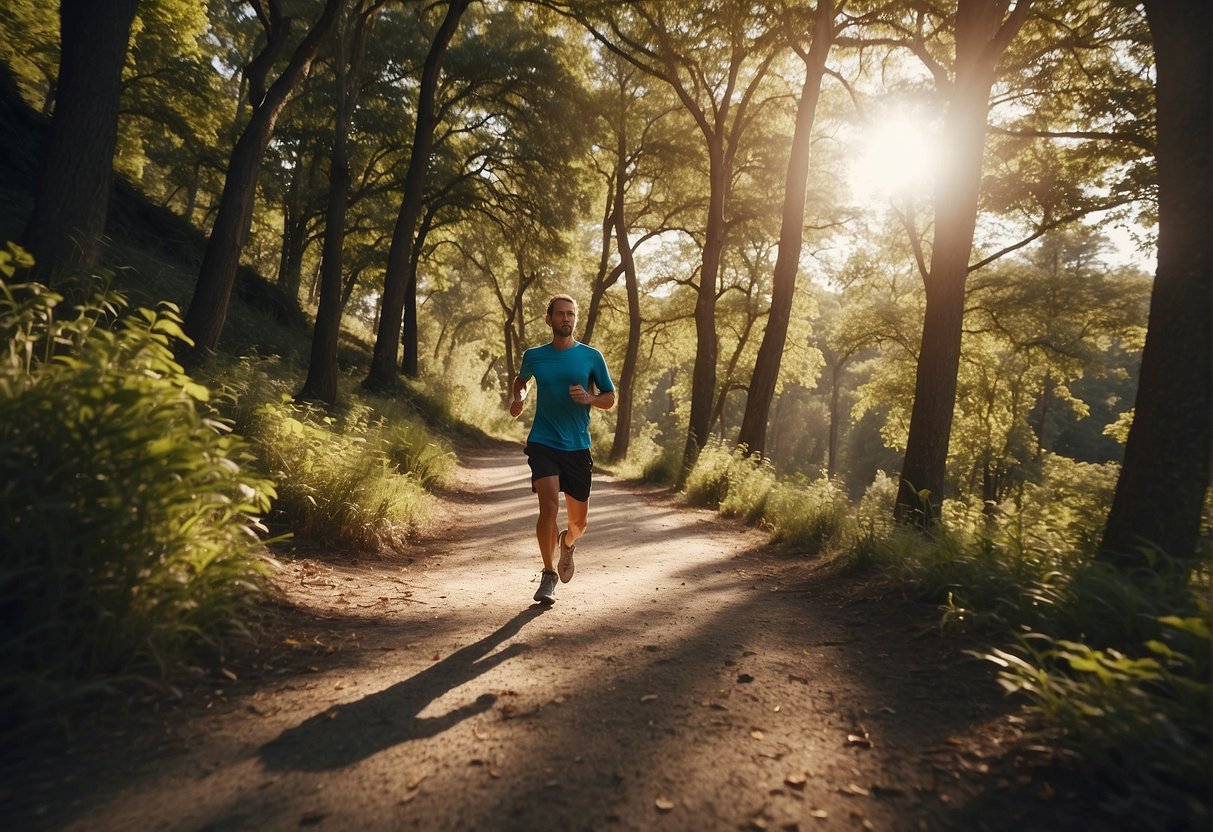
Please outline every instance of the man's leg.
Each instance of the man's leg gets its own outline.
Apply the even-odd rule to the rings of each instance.
[[[558,531],[557,524],[559,508],[559,476],[550,476],[534,480],[533,485],[539,501],[539,514],[536,526],[536,534],[544,569],[546,571],[554,571],[553,554],[557,544]],[[581,527],[584,529],[584,520]]]
[[[566,492],[565,497],[565,504],[568,523],[568,530],[564,539],[565,545],[571,547],[585,533],[588,523],[588,502],[579,500],[570,496]]]

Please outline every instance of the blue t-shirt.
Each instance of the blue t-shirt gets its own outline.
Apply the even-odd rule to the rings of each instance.
[[[578,384],[592,393],[591,384],[600,392],[611,392],[615,389],[601,353],[593,347],[577,342],[566,348],[558,349],[551,343],[525,350],[518,375],[524,380],[535,379],[537,399],[535,416],[527,441],[566,451],[588,450],[591,446],[589,430],[591,406],[579,404],[570,397],[568,387]]]

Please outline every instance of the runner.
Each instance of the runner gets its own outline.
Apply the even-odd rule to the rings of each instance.
[[[552,342],[525,351],[518,374],[511,383],[510,415],[515,418],[521,413],[531,379],[535,378],[538,397],[535,415],[525,449],[532,474],[532,489],[540,502],[536,531],[543,568],[540,585],[533,599],[547,606],[555,602],[557,579],[567,583],[573,577],[576,542],[586,531],[592,468],[589,427],[591,406],[607,410],[615,404],[614,387],[601,352],[574,339],[573,333],[577,318],[576,300],[565,294],[556,294],[549,300],[545,322],[552,328]],[[564,492],[568,528],[558,531],[559,493]],[[555,569],[553,563],[557,546],[561,553]]]

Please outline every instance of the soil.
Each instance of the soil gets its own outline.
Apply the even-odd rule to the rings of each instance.
[[[464,452],[456,485],[443,494],[435,526],[401,556],[385,558],[306,550],[280,552],[282,608],[259,644],[199,674],[176,702],[144,706],[117,718],[98,719],[65,741],[7,750],[0,795],[8,828],[82,830],[439,829],[443,830],[990,829],[1115,828],[1067,786],[1054,756],[1023,741],[1025,721],[998,689],[992,666],[969,653],[978,645],[937,630],[938,611],[801,552],[771,546],[763,533],[684,506],[664,492],[596,476],[588,533],[577,546],[575,574],[549,609],[531,602],[540,569],[534,539],[535,504],[520,448],[495,445]]]

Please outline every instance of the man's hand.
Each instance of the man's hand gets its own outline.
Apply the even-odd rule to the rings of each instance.
[[[521,414],[524,404],[525,390],[520,393],[516,393],[510,403],[509,408],[509,412],[512,418],[516,418]]]
[[[512,418],[516,418],[521,414],[527,394],[527,383],[517,376],[511,383],[511,392],[512,394],[508,409]]]
[[[590,393],[581,385],[569,385],[569,394],[572,399],[579,404],[589,406],[593,404],[595,396]]]

